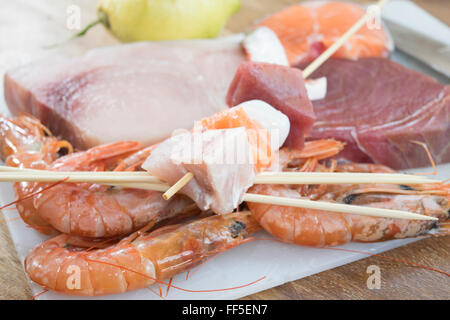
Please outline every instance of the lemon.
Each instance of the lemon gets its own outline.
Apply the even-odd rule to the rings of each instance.
[[[161,40],[203,38],[216,37],[232,14],[240,9],[240,0],[99,0],[98,7],[99,22],[103,23],[119,40],[126,42],[148,40]]]

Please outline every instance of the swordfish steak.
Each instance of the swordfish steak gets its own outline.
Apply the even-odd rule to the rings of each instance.
[[[8,107],[13,114],[27,112],[37,117],[56,134],[68,139],[77,148],[84,149],[100,144],[123,140],[136,140],[148,145],[159,142],[170,136],[173,130],[182,128],[191,129],[196,121],[226,108],[225,98],[228,87],[240,63],[246,59],[240,44],[243,36],[239,35],[219,39],[161,42],[145,42],[115,46],[93,50],[80,57],[72,58],[58,56],[35,62],[10,71],[5,76],[5,96]]]
[[[411,141],[425,142],[437,164],[450,162],[450,86],[446,86],[425,75],[409,69],[389,60],[380,58],[365,58],[356,61],[341,59],[330,59],[312,75],[312,78],[326,76],[328,85],[325,99],[312,101],[317,118],[310,136],[312,139],[333,138],[346,142],[346,146],[340,156],[354,162],[365,162],[380,163],[396,169],[402,169],[429,166],[430,162],[424,149]]]

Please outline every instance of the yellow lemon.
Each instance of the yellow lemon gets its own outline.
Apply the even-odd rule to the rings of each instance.
[[[216,37],[232,14],[234,14],[240,7],[240,0],[99,0],[98,7],[99,20],[120,40],[126,42],[146,40],[158,40],[204,38]]]

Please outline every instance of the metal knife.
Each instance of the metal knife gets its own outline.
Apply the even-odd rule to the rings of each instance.
[[[435,70],[445,75],[450,78],[450,45],[431,38],[426,35],[387,19],[383,19],[394,40],[395,46],[398,49],[407,53],[408,54],[430,66]]]

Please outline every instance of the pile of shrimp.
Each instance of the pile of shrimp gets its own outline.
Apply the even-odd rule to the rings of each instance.
[[[58,232],[82,237],[101,238],[120,236],[131,233],[151,222],[156,223],[182,214],[191,215],[199,212],[193,202],[185,196],[178,195],[169,201],[164,201],[159,192],[136,189],[123,189],[98,184],[78,183],[59,183],[22,182],[14,184],[16,196],[20,200],[16,206],[24,222],[44,234],[54,234]],[[1,156],[6,165],[15,167],[61,171],[132,171],[139,170],[139,166],[146,158],[154,147],[143,148],[139,142],[127,141],[98,146],[82,152],[72,153],[72,147],[68,142],[58,140],[36,119],[30,116],[24,115],[11,119],[0,117]],[[69,152],[64,156],[60,155]]]
[[[249,211],[238,211],[223,215],[213,215],[209,212],[201,212],[190,199],[179,194],[168,201],[163,200],[160,192],[114,187],[84,183],[67,183],[62,181],[57,183],[20,182],[13,184],[17,199],[15,203],[23,221],[44,234],[60,234],[44,242],[29,253],[25,261],[25,271],[32,280],[47,289],[72,295],[100,295],[120,293],[143,288],[195,267],[213,255],[249,241],[253,233],[262,228],[284,242],[310,246],[336,246],[352,241],[369,242],[418,236],[432,231],[436,234],[447,235],[449,231],[445,222],[449,218],[450,202],[449,187],[445,184],[411,186],[399,185],[256,185],[250,188],[250,193],[335,202],[365,206],[405,210],[439,218],[438,222],[378,218],[264,204],[247,203]],[[138,142],[121,142],[95,147],[86,151],[74,152],[68,142],[57,139],[35,119],[29,116],[22,115],[12,119],[0,116],[0,148],[1,156],[6,165],[25,168],[67,171],[130,171],[141,170],[140,166],[154,147],[143,148]],[[352,172],[395,172],[385,166],[349,163],[339,163],[331,158],[342,150],[343,143],[332,140],[307,141],[303,150],[279,150],[279,167],[283,171]],[[80,274],[80,281],[73,281],[71,274],[76,269]]]

